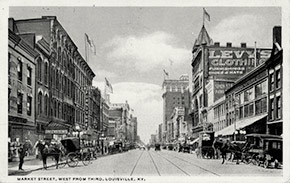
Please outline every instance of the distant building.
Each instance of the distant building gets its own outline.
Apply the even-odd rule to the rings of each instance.
[[[162,142],[170,141],[172,134],[168,134],[172,131],[172,123],[170,123],[172,113],[175,107],[181,107],[185,108],[185,113],[189,112],[190,106],[190,98],[189,83],[189,79],[187,75],[182,75],[179,80],[167,80],[165,79],[162,86],[163,88],[163,96],[162,94],[163,102],[163,133]],[[189,123],[191,123],[191,118],[188,116],[189,117],[185,117],[185,121],[190,121]]]
[[[110,104],[109,113],[109,121],[115,121],[115,138],[123,141],[127,141],[128,139],[127,131],[128,127],[127,126],[129,123],[129,113],[130,107],[126,100],[126,103],[112,103]]]

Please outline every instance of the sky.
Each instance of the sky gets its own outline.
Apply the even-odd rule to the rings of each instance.
[[[158,126],[163,120],[162,83],[164,79],[163,68],[169,73],[169,79],[178,79],[181,74],[191,74],[192,47],[202,26],[203,12],[202,7],[10,7],[9,16],[15,19],[38,18],[42,16],[56,16],[59,21],[75,43],[85,59],[85,32],[96,46],[96,55],[88,51],[89,55],[88,63],[96,75],[92,84],[103,90],[105,76],[112,85],[114,92],[111,96],[111,103],[123,103],[127,100],[130,106],[134,110],[134,114],[138,119],[138,133],[143,141],[147,143],[151,134],[156,132]],[[257,41],[257,47],[272,48],[272,28],[277,25],[281,25],[281,8],[275,7],[207,7],[206,10],[210,16],[210,21],[205,21],[205,26],[214,42],[219,42],[222,46],[231,41],[234,46],[239,46],[241,42],[246,42],[249,47],[254,47],[254,42]]]

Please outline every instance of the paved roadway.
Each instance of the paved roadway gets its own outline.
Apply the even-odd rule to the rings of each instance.
[[[130,151],[99,158],[93,161],[89,166],[84,166],[80,161],[77,167],[73,168],[66,166],[60,169],[50,168],[47,170],[41,170],[32,172],[29,176],[56,176],[54,175],[67,176],[71,175],[78,176],[208,176],[214,177],[219,176],[232,175],[267,176],[282,176],[282,169],[265,169],[265,168],[252,165],[247,165],[242,163],[238,165],[234,162],[227,162],[222,165],[221,163],[221,159],[217,160],[207,159],[200,159],[196,158],[195,154],[181,153],[164,150],[156,152],[153,150],[148,151],[144,150],[132,150]]]

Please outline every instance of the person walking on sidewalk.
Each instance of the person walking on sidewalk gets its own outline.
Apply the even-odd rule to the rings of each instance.
[[[26,153],[26,151],[23,146],[23,144],[20,144],[20,148],[18,150],[20,162],[19,160],[19,170],[23,170],[22,167],[24,162],[24,158]]]

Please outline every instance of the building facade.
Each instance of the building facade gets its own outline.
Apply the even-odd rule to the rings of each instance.
[[[282,101],[283,97],[282,93],[283,85],[283,52],[281,42],[281,27],[277,27],[279,26],[273,28],[273,48],[272,53],[270,59],[267,60],[266,64],[268,75],[268,86],[269,84],[268,91],[268,110],[267,133],[269,134],[278,135],[282,135],[283,129],[283,114],[282,109],[283,103]]]
[[[190,107],[190,98],[189,83],[189,79],[187,75],[183,75],[178,79],[180,80],[164,80],[163,85],[163,96],[162,94],[163,102],[163,127],[162,131],[163,133],[162,138],[162,142],[167,142],[171,140],[172,140],[173,128],[171,117],[175,107],[181,107],[185,108],[185,111],[189,111]],[[186,117],[185,120],[190,123],[191,123],[191,119]]]
[[[274,27],[273,32],[273,49],[272,47],[271,57],[251,71],[236,81],[235,81],[234,85],[225,91],[225,99],[220,103],[224,103],[226,112],[225,121],[222,125],[219,124],[214,128],[216,132],[215,135],[227,137],[233,140],[245,140],[244,137],[246,134],[257,133],[263,134],[282,135],[282,58],[281,37],[281,27]]]
[[[36,135],[35,110],[35,99],[36,101],[35,88],[36,88],[35,81],[36,60],[39,56],[37,52],[23,39],[15,33],[15,24],[9,24],[8,35],[8,121],[9,119],[8,126],[9,128],[8,133],[10,140],[13,141],[23,142],[27,139],[31,140],[33,144],[38,138]]]
[[[95,75],[87,63],[80,54],[77,47],[66,31],[55,16],[45,16],[35,19],[16,20],[14,23],[18,34],[26,34],[31,33],[35,34],[37,43],[36,49],[41,55],[36,63],[37,97],[36,96],[37,114],[37,124],[40,134],[43,134],[43,130],[45,130],[47,138],[61,138],[73,130],[78,126],[81,130],[88,130],[89,118],[86,118],[86,114],[89,114],[89,107],[86,108],[86,89],[92,87],[92,80]]]
[[[271,49],[253,48],[248,48],[246,43],[241,43],[241,47],[232,47],[232,43],[227,43],[226,46],[220,46],[220,43],[214,43],[207,32],[204,26],[203,26],[193,47],[192,72],[193,85],[192,94],[192,109],[191,114],[193,122],[193,127],[192,129],[194,137],[198,137],[199,132],[206,130],[213,130],[213,123],[212,118],[214,111],[212,107],[215,102],[224,95],[224,93],[233,83],[235,81],[258,66],[264,63],[271,55]]]

